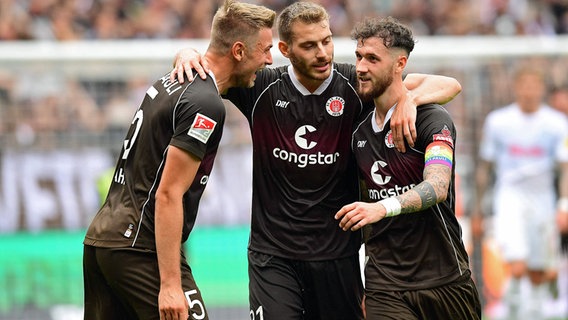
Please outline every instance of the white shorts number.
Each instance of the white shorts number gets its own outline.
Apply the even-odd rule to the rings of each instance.
[[[263,311],[262,306],[259,306],[259,309],[258,307],[255,313],[253,310],[250,310],[250,320],[264,320],[263,315]],[[258,319],[256,319],[255,314],[258,315]]]
[[[201,310],[199,314],[193,312],[191,313],[192,319],[198,319],[196,320],[204,319],[205,317],[205,311],[203,305],[203,303],[198,299],[192,299],[191,296],[197,293],[197,290],[193,289],[195,290],[186,291],[185,294],[187,300],[189,305],[189,308],[192,309],[196,306]]]

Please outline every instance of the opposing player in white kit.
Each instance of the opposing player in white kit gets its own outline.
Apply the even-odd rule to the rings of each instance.
[[[520,316],[524,319],[541,319],[548,281],[553,281],[559,252],[559,237],[555,222],[555,212],[559,217],[568,213],[566,202],[568,198],[568,123],[563,115],[542,102],[544,97],[546,88],[543,74],[537,68],[523,67],[516,71],[513,81],[515,100],[512,104],[490,112],[485,121],[480,149],[480,160],[477,172],[478,207],[476,212],[480,218],[482,196],[489,186],[492,166],[495,174],[495,181],[493,198],[494,230],[494,238],[510,271],[511,277],[504,294],[504,301],[509,310],[509,314],[512,319]],[[526,276],[530,278],[529,300],[521,302],[521,279]],[[560,186],[558,196],[555,187],[555,175],[559,171]]]

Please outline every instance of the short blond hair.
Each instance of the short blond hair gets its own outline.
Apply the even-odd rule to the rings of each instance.
[[[246,46],[252,45],[258,36],[258,32],[264,28],[273,28],[276,13],[272,10],[262,6],[230,0],[226,0],[223,5],[217,11],[213,19],[210,43],[208,47],[217,53],[223,54],[227,52],[235,42],[240,41],[244,42]]]
[[[278,32],[280,40],[289,44],[293,41],[292,26],[297,20],[306,24],[311,24],[324,21],[329,22],[329,15],[323,6],[312,2],[299,1],[301,2],[296,2],[286,7],[280,14],[278,18]]]

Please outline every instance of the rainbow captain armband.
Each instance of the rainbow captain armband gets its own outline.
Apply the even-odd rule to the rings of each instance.
[[[394,197],[390,197],[379,201],[377,202],[384,206],[386,210],[386,216],[384,217],[392,217],[400,214],[401,212],[401,204],[398,199]]]
[[[450,168],[453,166],[453,151],[451,147],[447,143],[439,141],[436,141],[428,145],[426,149],[425,156],[425,166],[435,164],[439,164],[444,165]]]

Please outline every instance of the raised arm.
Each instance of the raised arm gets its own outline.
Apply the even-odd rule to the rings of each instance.
[[[374,223],[386,217],[390,217],[402,214],[416,212],[424,210],[438,203],[445,201],[448,191],[451,179],[453,159],[453,149],[444,142],[433,142],[426,147],[425,158],[425,167],[423,173],[424,180],[413,188],[398,196],[384,199],[377,202],[368,203],[364,202],[355,202],[345,206],[337,212],[334,218],[340,220],[339,226],[345,231],[350,230],[354,231],[359,229],[366,225]],[[436,163],[431,163],[430,160],[436,158]]]
[[[446,104],[461,92],[462,89],[460,83],[455,79],[447,76],[412,73],[405,76],[404,83],[407,89],[407,93],[398,104],[398,105],[391,117],[390,124],[396,149],[401,152],[405,152],[406,148],[404,142],[405,139],[412,148],[416,139],[416,130],[415,126],[416,114],[416,107],[420,105],[431,103]]]
[[[409,90],[411,99],[415,106],[431,103],[446,104],[461,92],[462,88],[460,83],[454,78],[446,76],[415,73],[411,73],[406,76],[403,82],[408,90]]]

